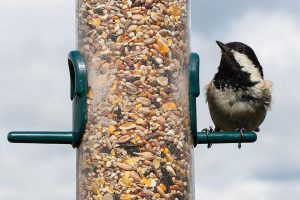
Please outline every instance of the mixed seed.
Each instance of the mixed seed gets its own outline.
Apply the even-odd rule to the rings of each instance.
[[[88,121],[86,131],[78,153],[78,189],[77,200],[124,200],[149,199],[188,200],[193,199],[192,160],[192,139],[190,133],[189,107],[188,100],[188,59],[189,55],[188,8],[188,0],[78,0],[78,48],[85,58],[87,64],[89,88],[88,99]]]

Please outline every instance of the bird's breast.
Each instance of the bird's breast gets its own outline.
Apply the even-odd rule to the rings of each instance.
[[[221,89],[217,89],[214,85],[212,81],[207,88],[207,100],[209,107],[210,112],[213,122],[223,130],[234,130],[237,128],[242,128],[239,126],[243,126],[243,128],[253,129],[257,128],[264,118],[266,114],[266,110],[262,98],[263,93],[259,89],[259,85],[254,88],[249,88],[249,90],[239,90],[237,91],[233,89],[227,88]]]

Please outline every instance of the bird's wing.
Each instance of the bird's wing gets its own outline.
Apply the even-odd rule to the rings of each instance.
[[[210,100],[208,99],[212,97],[210,95],[213,89],[213,85],[211,80],[205,87],[205,91],[206,101],[207,102]]]
[[[265,106],[267,109],[271,109],[272,95],[271,97],[272,89],[272,82],[267,80],[264,80],[263,88],[264,96],[264,100]]]

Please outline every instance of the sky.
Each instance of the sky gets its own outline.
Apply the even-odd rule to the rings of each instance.
[[[191,15],[191,43],[192,51],[199,53],[201,58],[200,75],[201,88],[212,79],[220,61],[220,51],[214,40],[219,40],[225,43],[235,41],[246,43],[254,49],[259,60],[264,69],[265,79],[271,80],[274,85],[272,111],[268,113],[259,133],[257,142],[243,145],[239,150],[236,144],[215,144],[208,150],[205,145],[197,145],[194,155],[196,200],[206,199],[211,200],[281,200],[285,199],[294,200],[300,199],[300,151],[298,143],[300,139],[297,125],[300,121],[300,80],[299,76],[300,50],[300,1],[294,0],[261,1],[257,0],[239,1],[235,0],[217,1],[192,0]],[[7,133],[13,130],[36,130],[69,131],[71,127],[71,102],[69,98],[69,75],[67,63],[67,55],[69,51],[76,49],[75,20],[75,1],[47,0],[7,1],[1,0],[0,13],[0,116],[0,199],[15,200],[51,200],[55,199],[74,200],[76,192],[76,151],[69,145],[10,144],[6,139]],[[197,102],[198,130],[213,124],[210,118],[203,91]]]

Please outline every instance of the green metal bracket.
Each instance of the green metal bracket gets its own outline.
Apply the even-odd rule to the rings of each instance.
[[[190,80],[189,89],[190,109],[191,128],[191,132],[193,136],[194,142],[194,146],[198,145],[197,144],[197,117],[196,98],[200,95],[200,91],[199,72],[200,60],[199,55],[195,53],[191,53],[189,63],[189,82]]]
[[[248,143],[255,142],[257,138],[257,136],[255,132],[247,132],[243,133],[243,138],[241,138],[241,133],[239,132],[209,132],[208,134],[205,132],[197,132],[197,143],[200,144],[219,143]]]
[[[71,144],[75,148],[79,146],[81,142],[84,132],[86,124],[87,118],[87,72],[85,62],[82,55],[77,51],[71,51],[68,56],[68,62],[70,74],[71,89],[70,91],[71,95],[71,99],[73,102],[73,126],[71,132],[47,132],[49,131],[41,132],[22,131],[14,132],[10,132],[8,135],[8,141],[15,143],[36,143],[59,144]]]
[[[87,118],[87,104],[86,106],[87,98],[87,73],[84,60],[81,54],[77,51],[69,52],[68,61],[70,73],[71,87],[70,95],[73,102],[73,127],[72,132],[34,132],[28,131],[10,132],[8,135],[8,140],[13,143],[37,143],[60,144],[71,144],[75,148],[80,145],[85,129]],[[191,128],[191,132],[193,136],[195,146],[198,144],[227,143],[240,143],[255,142],[257,138],[256,132],[245,132],[242,138],[240,132],[197,132],[197,116],[196,99],[200,94],[199,71],[199,64],[200,60],[198,54],[192,53],[190,57],[189,68],[189,75],[190,83],[189,90],[190,108]]]
[[[242,137],[241,132],[207,132],[209,133],[203,132],[197,132],[197,116],[196,99],[200,94],[199,70],[200,60],[199,55],[195,53],[191,53],[189,64],[189,77],[190,83],[189,88],[190,108],[191,130],[192,135],[194,140],[194,145],[196,148],[197,144],[202,144],[225,143],[248,143],[257,141],[257,136],[255,132],[244,132]]]

